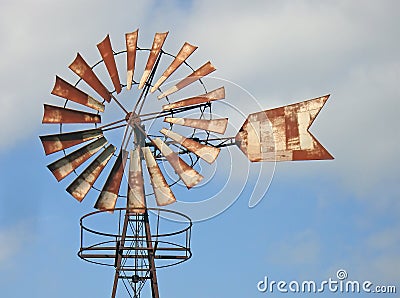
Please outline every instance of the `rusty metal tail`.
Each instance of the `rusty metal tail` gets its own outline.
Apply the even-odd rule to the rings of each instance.
[[[263,161],[284,161],[307,160],[320,160],[333,159],[333,157],[316,139],[309,131],[309,128],[329,97],[329,94],[321,97],[316,98],[302,102],[264,111],[252,114],[248,117],[236,136],[236,143],[240,148],[252,162]]]

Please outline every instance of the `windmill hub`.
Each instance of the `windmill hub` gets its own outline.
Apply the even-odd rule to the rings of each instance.
[[[133,126],[137,125],[141,123],[141,120],[139,116],[135,113],[134,113],[131,112],[126,115],[125,119],[131,127],[135,127]]]

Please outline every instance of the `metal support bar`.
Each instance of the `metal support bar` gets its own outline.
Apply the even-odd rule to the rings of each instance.
[[[82,254],[81,257],[83,258],[94,259],[99,258],[97,259],[108,258],[115,258],[118,256],[120,260],[120,258],[139,258],[137,259],[144,258],[148,258],[148,256],[146,255],[138,255],[126,254],[128,255],[122,254],[116,254],[118,255],[113,254]],[[154,255],[153,251],[153,247],[148,253],[152,255],[152,259],[188,259],[189,257],[185,255],[180,256],[172,255]]]
[[[119,253],[119,251],[116,251],[116,255],[114,256],[116,260],[115,263],[116,266],[115,271],[113,286],[112,294],[111,298],[115,298],[118,284],[118,280],[121,263],[122,258],[122,254]],[[124,247],[128,223],[129,221],[129,213],[128,210],[125,214],[124,221],[123,229],[121,239],[119,242],[120,246]]]
[[[146,210],[144,214],[145,228],[146,236],[147,248],[148,246],[151,250],[148,251],[148,255],[149,267],[150,271],[151,283],[152,297],[155,298],[159,298],[158,284],[157,279],[156,268],[154,258],[155,260],[155,256],[153,252],[153,247],[152,243],[150,226],[149,222],[148,211]]]

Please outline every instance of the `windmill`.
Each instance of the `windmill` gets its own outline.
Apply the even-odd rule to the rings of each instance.
[[[199,159],[212,164],[219,155],[221,148],[233,145],[238,146],[251,162],[267,161],[320,160],[333,158],[308,130],[320,110],[328,99],[329,95],[249,115],[236,135],[231,137],[224,136],[229,118],[213,118],[211,107],[213,102],[225,99],[224,86],[209,91],[202,79],[217,69],[209,61],[194,69],[187,61],[197,47],[185,42],[177,54],[170,54],[162,49],[169,32],[156,33],[150,49],[138,47],[139,30],[125,34],[126,49],[118,52],[113,50],[109,35],[97,45],[102,60],[90,66],[79,53],[69,67],[78,77],[74,85],[57,76],[52,94],[63,100],[64,104],[53,105],[45,104],[42,124],[58,124],[60,130],[55,134],[40,136],[46,155],[61,155],[47,166],[57,180],[72,179],[65,190],[81,203],[90,190],[99,192],[94,207],[99,210],[84,215],[81,219],[81,246],[77,255],[86,261],[115,268],[111,298],[116,297],[118,285],[122,282],[130,297],[140,297],[144,285],[149,281],[153,298],[159,297],[157,269],[182,263],[192,256],[190,244],[192,221],[186,214],[164,208],[177,201],[171,187],[180,180],[189,189],[197,185],[204,177],[196,170]],[[181,224],[166,232],[161,231],[164,224],[170,227],[171,223],[162,223],[164,212]],[[176,174],[176,178],[165,177],[164,161]],[[163,87],[179,73],[186,74],[167,88]],[[141,58],[145,63],[144,72],[138,72],[136,65]],[[126,72],[126,81],[122,83],[118,69],[124,67]],[[154,198],[159,208],[148,207],[148,201]],[[179,99],[179,94],[185,90],[191,95]],[[104,80],[108,81],[111,88],[105,87]],[[216,134],[221,137],[210,137]]]

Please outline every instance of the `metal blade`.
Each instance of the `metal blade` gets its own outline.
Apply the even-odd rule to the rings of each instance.
[[[106,66],[108,72],[112,81],[117,94],[121,92],[121,85],[119,76],[113,52],[109,35],[107,35],[103,41],[97,45],[99,51],[101,55]]]
[[[199,47],[188,44],[190,43],[185,42],[178,54],[163,74],[151,89],[150,93],[152,93],[159,88],[174,71],[179,68],[182,63],[186,61],[186,59]]]
[[[44,115],[41,123],[97,123],[101,123],[101,118],[98,114],[89,113],[61,107],[44,104]]]
[[[170,95],[198,80],[216,70],[216,68],[210,63],[212,62],[208,62],[196,70],[191,74],[163,93],[157,97],[160,99]]]
[[[56,76],[56,81],[53,89],[51,93],[54,95],[67,99],[86,106],[100,112],[104,112],[105,106],[103,104],[79,89],[65,81],[60,77]]]
[[[189,189],[199,183],[204,177],[201,175],[187,164],[159,138],[156,138],[152,140],[154,144],[166,158],[171,165],[187,187]]]
[[[142,77],[139,84],[138,89],[142,89],[145,83],[149,77],[155,63],[163,45],[168,34],[168,32],[164,32],[166,33],[156,33],[154,39],[151,51],[150,52],[146,66]]]
[[[75,151],[52,163],[47,166],[59,182],[68,175],[97,152],[104,146],[109,142],[103,137],[94,141]]]
[[[146,205],[145,203],[144,184],[142,170],[141,160],[140,155],[140,150],[138,146],[136,149],[131,151],[130,160],[129,174],[128,191],[128,207],[130,211],[137,213],[144,213]]]
[[[126,161],[128,153],[127,151],[122,150],[119,154],[107,179],[99,196],[94,208],[101,210],[110,209],[114,209],[116,204],[121,183],[123,176],[124,169],[124,165]]]
[[[214,162],[220,152],[220,148],[216,148],[212,146],[205,145],[191,139],[186,138],[179,134],[170,130],[163,128],[160,132],[178,143],[204,160],[210,164]]]
[[[125,36],[126,41],[127,57],[127,89],[130,90],[131,88],[134,74],[136,55],[137,46],[138,32],[138,28],[137,30],[131,33],[126,33]]]
[[[165,112],[165,110],[171,110],[171,109],[184,107],[194,105],[211,102],[212,101],[223,99],[225,98],[225,91],[224,87],[220,87],[220,88],[214,90],[210,92],[194,97],[181,100],[170,104],[165,105],[164,104],[162,108]]]
[[[308,130],[321,109],[329,97],[329,95],[321,97],[302,102],[252,114],[248,117],[236,136],[236,143],[240,148],[252,162],[262,161],[322,160],[334,158],[315,138]]]
[[[74,72],[81,78],[90,86],[104,99],[108,102],[110,102],[111,98],[111,96],[109,92],[96,75],[91,68],[82,57],[78,52],[76,59],[71,63],[72,64],[68,67]]]
[[[168,205],[173,203],[177,200],[174,195],[164,177],[151,151],[149,147],[143,147],[142,149],[148,170],[156,201],[158,206],[163,206]]]
[[[41,141],[46,155],[48,155],[62,150],[76,145],[98,137],[103,136],[103,133],[101,129],[93,129],[89,130],[86,130],[68,133],[50,135],[40,136]]]
[[[169,117],[164,118],[164,122],[166,122],[189,127],[202,129],[208,131],[217,132],[215,133],[223,134],[225,133],[228,122],[228,118],[212,119],[213,120],[201,119],[179,118]]]
[[[116,149],[116,147],[110,144],[73,182],[67,187],[67,191],[76,199],[81,202],[85,197],[107,164]]]

